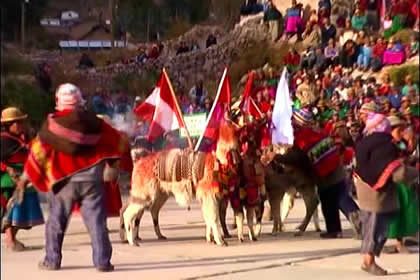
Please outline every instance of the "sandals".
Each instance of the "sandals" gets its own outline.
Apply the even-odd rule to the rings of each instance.
[[[379,266],[375,263],[373,263],[370,265],[362,264],[361,269],[366,272],[372,275],[379,276],[384,276],[388,274],[388,272]]]
[[[409,249],[405,246],[400,246],[402,247],[398,248],[395,246],[391,246],[393,247],[384,248],[383,252],[386,254],[399,254],[397,253],[405,254],[409,254],[411,253]]]
[[[20,242],[16,240],[12,245],[7,245],[6,247],[13,252],[21,252],[25,250],[25,246]]]

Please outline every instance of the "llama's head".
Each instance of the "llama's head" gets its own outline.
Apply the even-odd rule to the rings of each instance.
[[[272,162],[274,158],[278,155],[282,155],[286,154],[288,150],[292,147],[292,145],[284,144],[279,144],[277,145],[270,145],[263,149],[262,154],[260,159],[262,164],[265,166],[266,166]]]
[[[219,131],[219,135],[216,148],[216,157],[222,164],[226,164],[227,162],[227,155],[230,150],[239,148],[238,147],[238,140],[236,134],[235,129],[233,125],[227,122],[225,122],[220,126]]]

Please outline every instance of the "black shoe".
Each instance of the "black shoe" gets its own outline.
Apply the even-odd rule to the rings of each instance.
[[[333,239],[342,238],[343,236],[341,232],[332,233],[324,232],[326,233],[321,233],[320,236],[321,238],[326,239]]]
[[[41,270],[51,271],[55,271],[60,270],[60,265],[56,265],[48,264],[43,261],[38,264],[38,268]]]
[[[101,267],[97,267],[97,270],[100,272],[109,272],[114,271],[114,266],[112,265],[108,265],[110,266]]]

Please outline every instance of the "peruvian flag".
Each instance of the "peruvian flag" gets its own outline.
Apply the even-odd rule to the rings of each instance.
[[[248,74],[248,76],[245,88],[244,87],[243,99],[241,103],[240,107],[242,110],[244,112],[251,115],[253,117],[258,119],[263,117],[263,114],[255,103],[252,97],[251,98],[252,87],[254,80],[255,72],[253,71]]]
[[[180,109],[167,74],[164,68],[155,88],[148,98],[133,111],[141,118],[149,122],[150,126],[148,136],[148,141],[152,142],[154,141],[166,132],[182,128],[186,129],[185,123],[184,123]]]
[[[203,133],[200,137],[196,145],[195,150],[196,152],[199,148],[203,137],[205,137],[214,141],[217,141],[218,137],[218,129],[221,123],[224,119],[225,113],[229,110],[231,98],[231,88],[229,79],[227,73],[227,68],[225,68],[221,81],[220,81],[216,97],[214,101],[207,120],[206,127]]]

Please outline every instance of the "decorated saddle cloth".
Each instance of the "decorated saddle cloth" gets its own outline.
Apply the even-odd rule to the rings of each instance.
[[[162,152],[160,157],[156,164],[155,168],[155,172],[160,182],[172,182],[191,181],[192,183],[196,183],[203,177],[204,173],[204,169],[205,159],[206,153],[199,152],[195,154],[193,151],[180,149],[173,149]]]
[[[25,166],[25,171],[33,184],[39,191],[46,192],[51,190],[56,191],[57,183],[62,182],[80,171],[85,170],[96,165],[105,160],[118,160],[129,151],[128,140],[120,133],[88,111],[70,111],[63,114],[59,114],[49,115],[39,134],[32,142],[29,156]]]
[[[240,157],[237,151],[232,150],[227,153],[226,158],[227,160],[227,164],[221,164],[217,159],[213,174],[214,181],[214,185],[218,188],[219,192],[222,193],[224,198],[229,200],[232,196],[239,183],[240,178],[238,168],[240,161]]]
[[[340,158],[338,149],[333,139],[322,132],[316,131],[312,129],[308,128],[303,128],[296,132],[295,137],[295,145],[306,153],[316,172],[317,176],[324,177],[330,175],[334,171],[335,171],[340,162]]]

